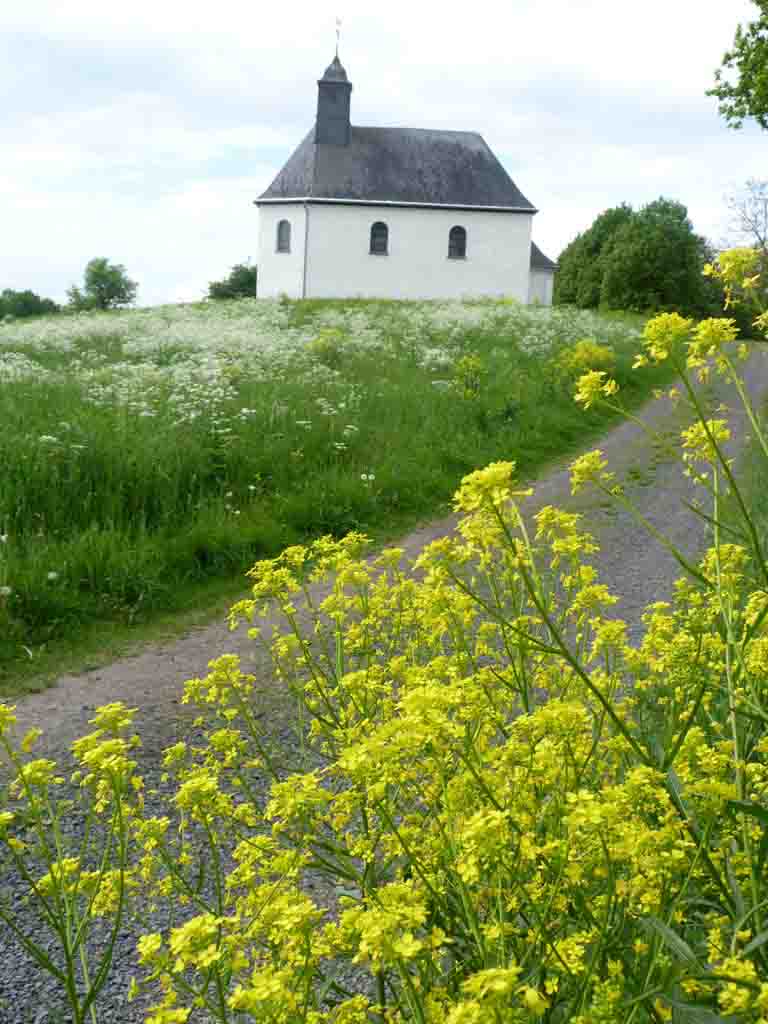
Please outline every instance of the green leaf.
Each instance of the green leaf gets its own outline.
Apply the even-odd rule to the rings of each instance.
[[[758,853],[758,860],[757,867],[758,875],[762,875],[763,870],[768,854],[768,829],[766,829],[763,834]]]
[[[725,867],[727,876],[734,902],[734,906],[739,918],[743,918],[746,912],[746,907],[742,891],[733,869],[731,858],[727,856],[725,859]]]
[[[761,932],[750,941],[743,949],[743,955],[748,955],[763,945],[768,941],[768,929]]]
[[[692,809],[685,801],[682,785],[674,767],[670,766],[666,774],[667,783],[669,788],[670,795],[680,809],[685,815],[694,830],[698,833],[699,829],[697,821]]]
[[[735,813],[746,814],[758,820],[765,826],[758,852],[758,860],[757,867],[758,873],[762,873],[763,868],[768,857],[768,808],[750,801],[732,800],[727,802],[727,807]]]
[[[686,1003],[669,997],[664,998],[676,1012],[674,1020],[684,1024],[727,1024],[727,1019],[719,1015],[706,1006],[701,1004]]]
[[[644,923],[661,938],[667,947],[681,960],[700,970],[700,965],[691,947],[665,923],[654,916],[644,919]]]
[[[731,800],[726,802],[729,808],[735,811],[747,814],[760,820],[763,824],[768,825],[768,809],[758,804],[749,801]]]

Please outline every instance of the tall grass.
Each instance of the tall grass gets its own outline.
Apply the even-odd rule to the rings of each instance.
[[[638,321],[559,310],[534,310],[507,303],[244,302],[46,319],[0,329],[0,679],[22,653],[97,620],[134,621],[176,607],[180,588],[216,576],[233,576],[299,538],[354,529],[388,532],[443,505],[465,473],[498,458],[515,459],[524,475],[601,426],[607,414],[579,412],[571,399],[571,380],[555,368],[561,350],[587,335],[614,348],[617,378],[628,401],[639,401],[660,379],[658,370],[629,373],[639,342]]]

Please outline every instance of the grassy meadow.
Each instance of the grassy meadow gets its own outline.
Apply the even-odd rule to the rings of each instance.
[[[511,302],[296,302],[246,300],[41,319],[0,326],[0,686],[25,664],[97,623],[140,623],[185,606],[190,594],[213,579],[233,580],[256,561],[299,539],[360,529],[376,535],[392,534],[422,517],[442,511],[463,474],[496,459],[515,459],[524,476],[605,425],[605,413],[581,411],[572,400],[572,375],[562,369],[563,352],[588,337],[615,353],[615,374],[627,403],[636,404],[663,380],[658,369],[630,372],[640,341],[641,319],[521,306]]]

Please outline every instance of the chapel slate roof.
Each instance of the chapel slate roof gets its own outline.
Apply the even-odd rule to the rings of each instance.
[[[507,208],[534,213],[535,208],[520,191],[480,135],[473,132],[387,127],[352,127],[350,145],[314,145],[314,127],[297,148],[270,186],[257,201],[298,198],[342,199],[466,207],[481,206]]]
[[[549,259],[538,247],[534,242],[531,242],[531,254],[530,265],[531,269],[547,270],[554,271],[558,269],[558,264]]]

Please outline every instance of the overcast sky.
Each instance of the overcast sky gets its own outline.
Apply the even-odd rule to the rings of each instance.
[[[768,177],[768,136],[751,126],[735,133],[718,117],[716,101],[704,95],[739,23],[754,19],[757,9],[747,0],[631,0],[476,0],[471,4],[371,2],[264,4],[234,0],[202,5],[176,0],[136,0],[119,6],[94,0],[15,0],[0,10],[0,288],[31,289],[60,301],[94,255],[123,264],[138,282],[141,306],[201,298],[209,280],[225,276],[232,264],[257,260],[258,213],[251,202],[269,183],[314,121],[318,78],[334,55],[336,14],[343,18],[340,55],[353,84],[352,122],[363,125],[404,125],[480,131],[525,195],[540,209],[533,226],[535,240],[552,258],[604,208],[626,201],[638,206],[662,195],[685,202],[696,230],[718,243],[729,226],[723,198],[750,177]]]

